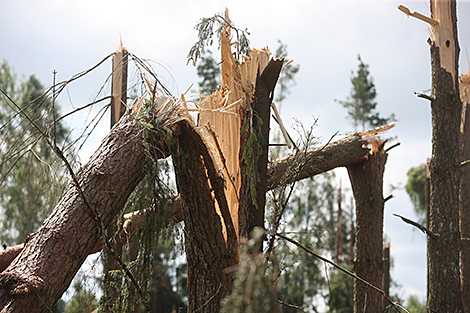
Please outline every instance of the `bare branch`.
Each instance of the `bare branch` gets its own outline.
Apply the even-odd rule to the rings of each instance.
[[[297,241],[291,238],[290,238],[278,233],[275,235],[295,245],[303,250],[308,253],[323,261],[324,262],[329,264],[346,274],[353,277],[358,280],[365,284],[369,287],[380,293],[383,297],[387,299],[392,306],[398,311],[396,312],[402,312],[399,310],[403,310],[408,313],[410,313],[406,309],[399,304],[394,302],[386,295],[384,291],[377,287],[371,284],[362,278],[353,273],[337,264],[332,261],[325,258],[316,253]]]
[[[397,214],[392,214],[402,219],[405,223],[407,223],[416,227],[424,233],[425,233],[432,238],[435,239],[439,237],[439,234],[434,233],[424,226],[418,223],[406,218],[402,216]]]

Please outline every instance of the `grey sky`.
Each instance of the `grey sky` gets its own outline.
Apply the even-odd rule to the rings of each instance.
[[[268,46],[275,50],[278,38],[288,45],[289,56],[301,67],[292,92],[281,108],[285,125],[292,125],[295,117],[308,124],[318,117],[318,126],[315,131],[325,141],[337,131],[344,135],[354,130],[346,118],[346,112],[335,100],[343,100],[349,95],[351,71],[357,68],[358,53],[369,67],[378,91],[378,109],[385,117],[394,112],[399,123],[389,135],[397,136],[402,145],[390,151],[386,171],[386,193],[390,184],[403,186],[406,182],[406,173],[410,167],[420,165],[430,156],[431,146],[430,110],[428,101],[415,97],[414,92],[430,90],[430,63],[427,24],[407,17],[396,8],[399,3],[428,16],[428,2],[418,1],[263,1],[217,1],[201,0],[149,1],[145,0],[129,1],[67,1],[51,0],[35,1],[17,0],[13,1],[1,0],[0,27],[1,31],[0,59],[6,59],[18,74],[35,75],[46,85],[51,85],[53,69],[58,71],[58,80],[64,80],[96,63],[118,47],[121,34],[125,46],[139,57],[157,60],[165,66],[161,70],[171,90],[176,94],[183,92],[193,83],[197,84],[196,70],[191,66],[186,66],[186,55],[196,39],[195,25],[201,17],[208,17],[227,8],[237,27],[248,28],[252,47],[260,48]],[[403,190],[393,191],[395,198],[386,203],[385,220],[385,231],[389,240],[394,261],[393,279],[401,285],[405,299],[411,292],[424,298],[426,285],[425,237],[393,217],[393,212],[415,219],[408,196]],[[65,112],[90,100],[100,87],[112,67],[109,63],[98,71],[69,88],[71,104],[67,95],[62,95],[59,101]],[[460,45],[462,49],[460,67],[461,72],[467,72],[469,66],[466,55],[466,46],[470,45],[470,2],[459,1],[458,5]],[[95,146],[89,146],[88,156],[107,131],[107,119],[95,137]],[[78,123],[79,116],[70,124]]]

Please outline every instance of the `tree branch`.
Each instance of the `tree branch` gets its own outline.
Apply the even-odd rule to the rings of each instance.
[[[393,302],[385,293],[384,291],[377,287],[360,277],[346,269],[335,263],[334,262],[323,257],[306,247],[302,244],[295,240],[278,233],[275,235],[295,245],[303,250],[309,254],[314,256],[322,261],[331,265],[346,274],[360,281],[369,287],[380,293],[383,297],[387,299],[392,306],[398,311],[396,312],[402,312],[399,310],[403,310],[409,313],[406,309],[397,303]]]
[[[424,226],[418,223],[406,218],[402,216],[397,214],[392,214],[402,219],[402,221],[406,223],[416,227],[424,233],[431,237],[431,238],[435,239],[439,237],[439,234],[434,233]]]
[[[278,187],[284,184],[288,184],[302,179],[320,174],[335,168],[361,162],[363,158],[368,155],[369,149],[364,146],[364,141],[359,134],[354,134],[342,139],[338,140],[327,145],[311,149],[302,154],[303,158],[298,157],[294,154],[272,161],[268,167],[268,180],[267,187],[268,191]],[[135,212],[124,215],[124,224],[128,226],[127,231],[123,236],[129,241],[133,240],[133,237],[140,226],[140,218],[146,213],[144,212]],[[24,244],[19,244],[0,251],[0,273],[4,270],[23,249]],[[178,195],[173,203],[170,214],[172,218],[171,222],[178,223],[182,221],[182,201]],[[102,242],[98,241],[90,252],[92,254],[101,251],[102,247]],[[294,174],[297,169],[301,169],[296,176]],[[307,158],[308,163],[301,163]]]

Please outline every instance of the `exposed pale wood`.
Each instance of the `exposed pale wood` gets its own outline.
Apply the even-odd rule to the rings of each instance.
[[[187,257],[188,271],[187,291],[188,295],[188,312],[218,312],[220,308],[220,303],[223,298],[231,293],[233,278],[228,269],[238,264],[238,247],[237,236],[231,219],[227,201],[225,196],[224,185],[202,138],[189,123],[180,123],[176,131],[178,143],[174,146],[172,154],[176,177],[177,186],[183,200],[183,213],[185,225],[185,249]],[[222,224],[220,222],[220,214],[223,218],[226,234],[224,239]],[[219,209],[217,213],[216,202]]]
[[[444,69],[452,75],[454,84],[454,88],[457,88],[456,83],[458,79],[458,64],[456,61],[456,51],[459,50],[457,38],[455,37],[457,33],[454,29],[456,25],[452,19],[452,8],[451,3],[456,1],[454,0],[431,0],[431,14],[434,19],[439,21],[439,23],[433,27],[431,32],[432,36],[432,39],[439,50],[440,67]]]
[[[271,105],[272,108],[275,116],[280,128],[285,141],[288,148],[291,149],[294,145],[285,128],[279,113],[276,106],[274,102],[272,102]]]
[[[470,166],[462,166],[462,176],[460,188],[460,227],[462,242],[462,248],[460,257],[461,269],[461,284],[464,312],[470,312],[470,227]],[[470,160],[470,106],[470,68],[467,74],[461,75],[459,83],[460,97],[462,104],[462,117],[461,130],[462,152],[461,162],[465,162]]]
[[[411,16],[428,23],[433,26],[434,26],[440,23],[436,20],[435,20],[416,11],[412,12],[411,11],[410,9],[403,5],[398,5],[398,9],[404,13],[408,16]]]
[[[203,133],[208,129],[216,136],[207,134],[203,136],[211,151],[216,164],[220,172],[224,174],[226,182],[226,196],[229,206],[233,223],[238,235],[239,219],[239,195],[241,183],[240,164],[240,137],[241,121],[243,117],[243,109],[249,105],[255,92],[257,77],[269,62],[270,54],[266,49],[260,50],[254,49],[250,50],[248,55],[241,64],[235,60],[231,49],[231,36],[230,27],[225,26],[221,34],[221,65],[222,83],[220,89],[201,101],[198,125]],[[230,23],[227,12],[225,18]],[[220,146],[221,156],[218,150]]]
[[[112,83],[111,92],[112,96],[111,105],[111,127],[116,123],[125,112],[126,108],[127,94],[127,73],[128,63],[127,65],[128,54],[127,49],[121,46],[121,48],[114,53],[113,58],[113,65]]]
[[[362,162],[364,158],[369,154],[369,149],[364,145],[368,143],[358,134],[354,134],[344,138],[333,142],[327,145],[311,149],[305,152],[302,158],[300,154],[294,154],[275,160],[269,164],[267,189],[269,190],[278,187],[282,184],[286,184],[317,175],[335,168]],[[123,236],[125,243],[131,240],[139,227],[141,216],[139,212],[125,214],[123,224],[125,227]],[[0,272],[4,270],[22,250],[24,244],[19,244],[0,251]],[[178,223],[183,220],[181,198],[177,197],[173,203],[170,214],[173,219],[169,222]],[[90,254],[101,251],[103,243],[99,240],[90,252]],[[298,171],[298,175],[293,175],[296,171]]]

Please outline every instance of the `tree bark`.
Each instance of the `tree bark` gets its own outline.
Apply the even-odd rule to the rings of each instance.
[[[383,176],[387,155],[384,150],[382,145],[374,149],[365,162],[348,166],[348,171],[354,195],[356,206],[356,231],[354,268],[355,274],[364,279],[373,285],[380,288],[382,286],[383,272],[383,255],[382,251],[383,233],[383,212],[384,208],[383,187]],[[370,289],[366,285],[356,279],[354,282],[354,312],[370,312],[372,313],[381,312],[382,308],[382,296],[378,293]]]
[[[241,180],[239,215],[239,232],[240,238],[245,237],[249,237],[256,226],[264,228],[266,197],[268,177],[267,173],[268,169],[268,164],[270,117],[270,109],[274,94],[274,89],[278,79],[283,64],[283,60],[271,60],[264,69],[262,73],[258,73],[253,103],[245,111],[243,115],[245,119],[240,123],[243,125],[250,125],[244,132],[242,127],[240,150],[240,158]],[[247,155],[256,153],[258,159],[256,164],[247,164]],[[255,138],[256,143],[249,142],[250,138]],[[250,170],[246,170],[250,167],[254,167]]]
[[[432,155],[430,163],[430,197],[429,230],[438,235],[435,239],[428,236],[428,273],[429,277],[428,296],[428,312],[462,312],[462,302],[460,284],[460,262],[459,196],[460,179],[461,175],[460,164],[461,153],[460,144],[460,132],[462,105],[459,97],[458,76],[458,57],[459,49],[457,37],[456,12],[456,1],[431,1],[431,14],[440,23],[433,28],[431,46],[432,82],[431,110],[432,114]]]
[[[28,237],[20,254],[0,276],[0,304],[1,312],[37,312],[50,311],[56,302],[67,288],[81,265],[96,243],[101,238],[99,228],[94,217],[80,195],[76,186],[72,183],[54,210],[37,231]],[[126,115],[112,130],[89,161],[76,175],[85,198],[92,208],[98,211],[105,227],[116,222],[116,218],[120,213],[129,195],[145,174],[146,153],[144,148],[142,127],[130,116]]]
[[[462,241],[461,260],[461,282],[463,306],[464,312],[466,313],[470,312],[470,166],[462,166],[462,174],[460,194],[460,208],[459,212],[460,216],[460,228]],[[461,128],[462,144],[462,155],[461,160],[464,162],[470,160],[470,85],[470,69],[469,73],[461,76],[460,83],[460,95],[463,106],[462,124]]]
[[[267,191],[280,186],[323,173],[335,168],[351,165],[357,163],[362,162],[364,157],[368,155],[369,149],[365,147],[363,138],[358,132],[345,138],[333,142],[323,146],[311,149],[303,153],[293,154],[273,161],[268,165],[267,182]],[[126,242],[132,240],[133,236],[140,227],[139,221],[141,217],[146,212],[135,212],[124,215],[124,225],[128,225],[124,234],[121,234]],[[6,269],[9,265],[23,249],[24,244],[19,244],[0,251],[0,272]],[[181,198],[177,197],[173,203],[171,214],[172,218],[171,222],[176,223],[182,222],[183,218]],[[102,242],[98,241],[90,251],[91,254],[101,251],[102,247]],[[126,222],[132,220],[132,223]]]
[[[390,242],[387,242],[386,246],[383,249],[383,266],[384,270],[383,279],[383,285],[382,289],[387,296],[390,296],[390,284],[391,280],[390,275]],[[382,298],[383,306],[382,312],[387,312],[387,308],[390,304],[385,297]]]
[[[345,138],[327,144],[323,146],[295,153],[275,160],[270,163],[267,174],[269,178],[268,179],[267,189],[269,190],[331,170],[338,167],[346,167],[350,165],[362,162],[369,152],[369,149],[364,145],[368,142],[364,138],[361,133],[356,133]]]
[[[183,213],[185,225],[185,248],[187,257],[188,273],[187,293],[188,297],[188,312],[219,312],[221,300],[231,293],[233,280],[228,269],[238,264],[238,252],[237,235],[231,219],[229,210],[225,195],[223,178],[218,176],[211,158],[203,141],[195,131],[185,123],[181,123],[177,132],[178,144],[172,154],[174,162],[177,185],[183,201]],[[225,241],[223,233],[221,217],[217,213],[216,204],[220,210],[227,235]]]

